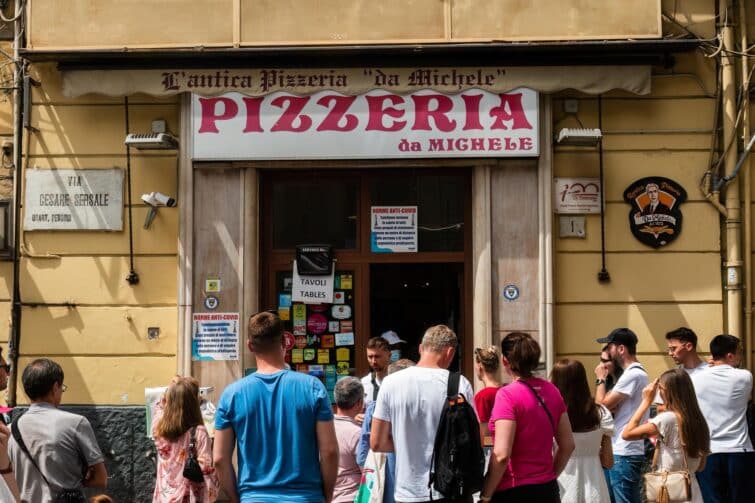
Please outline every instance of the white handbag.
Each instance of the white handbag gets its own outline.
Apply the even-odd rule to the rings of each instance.
[[[661,438],[657,444],[653,459],[652,471],[643,475],[644,479],[644,486],[646,501],[650,503],[668,503],[685,502],[691,500],[691,476],[688,469],[686,452],[682,444],[682,448],[684,464],[684,469],[676,471],[657,471],[660,450],[663,443]]]

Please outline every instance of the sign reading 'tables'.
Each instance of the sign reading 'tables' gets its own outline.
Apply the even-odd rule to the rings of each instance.
[[[687,194],[683,187],[674,181],[663,177],[646,177],[633,182],[624,192],[624,199],[631,207],[629,214],[629,222],[632,233],[641,242],[649,246],[656,248],[668,245],[675,240],[681,231],[682,225],[682,214],[679,206],[687,200]]]

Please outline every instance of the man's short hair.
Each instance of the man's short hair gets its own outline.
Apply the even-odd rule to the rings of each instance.
[[[646,191],[651,187],[656,187],[654,188],[659,189],[659,185],[658,184],[654,182],[647,183],[645,187]]]
[[[384,338],[380,336],[376,336],[369,339],[366,346],[367,349],[376,350],[382,350],[390,353],[390,346],[388,342]]]
[[[697,345],[698,338],[694,331],[686,327],[680,327],[676,329],[668,332],[665,337],[667,341],[668,340],[676,339],[682,342],[688,342],[692,344],[695,349]]]
[[[421,344],[424,349],[433,352],[440,352],[450,347],[453,348],[457,348],[458,342],[456,335],[452,329],[445,325],[439,324],[428,328],[424,333]]]
[[[357,405],[364,396],[364,389],[360,380],[355,377],[347,377],[337,382],[334,389],[334,396],[337,407],[343,410],[347,410],[352,408]]]
[[[252,349],[256,353],[265,354],[282,345],[283,341],[284,326],[277,314],[273,312],[265,311],[251,316],[248,323],[248,336]]]
[[[27,365],[22,374],[22,381],[25,393],[32,400],[37,400],[43,398],[52,390],[55,383],[62,384],[64,379],[64,373],[60,365],[52,360],[45,358],[41,358],[33,361]]]
[[[720,334],[713,338],[710,344],[710,350],[711,356],[715,359],[719,359],[723,358],[730,353],[736,353],[740,346],[740,339],[734,336],[727,334]]]
[[[410,359],[403,358],[389,364],[387,370],[387,372],[389,375],[399,371],[416,365],[416,363]]]

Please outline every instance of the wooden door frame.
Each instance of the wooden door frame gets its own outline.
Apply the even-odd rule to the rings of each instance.
[[[467,160],[463,162],[456,160],[406,162],[402,160],[377,162],[317,161],[286,163],[238,163],[240,167],[252,167],[259,170],[260,204],[259,225],[259,292],[262,308],[270,308],[264,303],[275,302],[275,286],[274,273],[293,262],[294,250],[273,250],[272,245],[272,226],[262,224],[271,221],[271,201],[269,185],[276,180],[284,179],[299,171],[318,171],[317,176],[352,177],[359,179],[357,210],[356,248],[352,250],[335,250],[338,269],[354,271],[354,291],[358,293],[355,306],[355,365],[358,376],[367,371],[366,360],[360,356],[364,354],[367,337],[360,334],[370,334],[370,264],[411,263],[462,263],[463,283],[459,330],[463,345],[460,349],[460,369],[468,378],[472,379],[472,357],[474,344],[472,310],[473,279],[472,274],[472,177],[473,167],[480,163]],[[463,250],[458,252],[429,252],[376,254],[369,251],[370,233],[370,218],[369,181],[375,177],[387,174],[399,174],[413,168],[434,174],[463,176],[465,186],[463,191],[464,217]]]

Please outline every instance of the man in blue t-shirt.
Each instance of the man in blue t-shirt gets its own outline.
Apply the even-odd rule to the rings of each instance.
[[[283,336],[283,324],[275,313],[263,312],[250,317],[248,328],[248,346],[256,355],[257,371],[225,388],[217,407],[214,446],[214,461],[221,485],[231,502],[256,503],[330,503],[338,468],[338,449],[330,401],[322,383],[314,377],[288,370],[285,363],[285,348]],[[232,464],[232,454],[238,445],[238,478]]]

